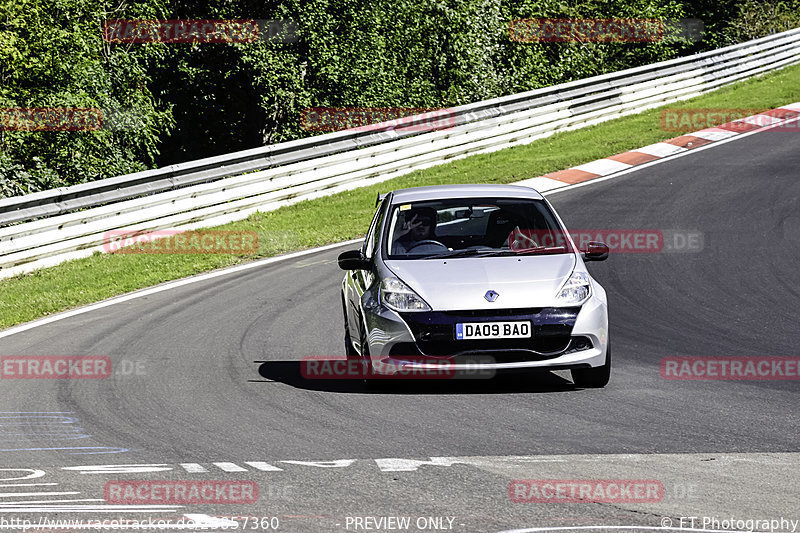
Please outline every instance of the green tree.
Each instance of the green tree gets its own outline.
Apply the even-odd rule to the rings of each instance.
[[[511,94],[668,59],[800,26],[800,0],[205,0],[132,0],[118,5],[88,0],[0,0],[0,107],[98,107],[107,111],[108,125],[99,131],[61,132],[0,131],[0,195],[20,194],[310,136],[301,123],[301,112],[308,107],[449,107]],[[287,20],[296,23],[294,38],[240,43],[115,44],[102,41],[102,22],[111,19],[242,19]],[[522,18],[652,18],[665,20],[700,19],[706,28],[703,40],[687,40],[671,34],[649,43],[518,42],[509,38],[509,21]]]
[[[8,130],[0,132],[0,192],[4,196],[26,193],[57,186],[79,183],[146,169],[155,163],[159,138],[170,129],[172,122],[169,106],[155,101],[148,87],[150,79],[145,67],[147,58],[154,59],[165,52],[162,45],[136,49],[114,46],[103,40],[102,29],[104,20],[129,16],[150,17],[164,13],[157,2],[146,1],[116,9],[107,3],[88,0],[0,0],[0,107],[99,108],[104,112],[105,122],[102,128],[94,131],[22,131]]]
[[[746,0],[738,5],[735,16],[722,31],[723,38],[727,44],[746,41],[795,28],[800,26],[800,0],[779,1],[775,0]]]

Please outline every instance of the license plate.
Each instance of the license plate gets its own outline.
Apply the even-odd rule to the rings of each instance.
[[[530,338],[532,335],[530,321],[516,321],[512,322],[490,322],[468,323],[456,323],[456,340],[480,339]]]

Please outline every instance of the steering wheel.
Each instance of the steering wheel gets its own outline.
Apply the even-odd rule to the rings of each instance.
[[[446,245],[438,241],[430,239],[426,239],[418,242],[411,246],[407,251],[408,252],[419,246],[426,245],[436,245],[444,248],[449,249]]]

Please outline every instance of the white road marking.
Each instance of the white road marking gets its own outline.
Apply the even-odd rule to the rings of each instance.
[[[514,185],[525,186],[530,187],[540,192],[540,193],[565,186],[565,182],[545,177],[535,177],[514,183]]]
[[[148,473],[165,471],[169,471],[173,470],[172,466],[165,464],[130,464],[126,465],[104,465],[76,466],[62,467],[61,470],[76,471],[82,474],[121,474],[144,473]]]
[[[94,447],[61,447],[39,448],[18,448],[0,449],[0,452],[36,451],[50,451],[57,450],[55,451],[74,450],[97,450],[95,451],[82,451],[74,452],[73,455],[94,455],[114,453],[120,453],[129,451],[128,449],[115,447],[106,447],[96,446]]]
[[[4,502],[0,503],[0,509],[7,507],[14,506],[18,506],[22,504],[48,504],[63,503],[86,502],[102,502],[106,501],[102,499],[90,498],[84,499],[68,499],[46,500],[26,500],[18,502]]]
[[[237,465],[235,463],[225,462],[215,462],[211,464],[213,464],[221,469],[226,472],[247,472],[247,469]]]
[[[573,170],[578,170],[600,175],[602,176],[628,169],[635,165],[625,163],[609,159],[601,159],[570,168]]]
[[[18,492],[4,493],[0,493],[0,497],[31,496],[39,496],[62,495],[71,495],[80,494],[80,492],[72,491],[56,491],[52,492]]]
[[[659,531],[678,531],[696,533],[759,533],[751,531],[725,530],[717,530],[694,528],[666,527],[667,526],[626,526],[604,525],[599,525],[595,526],[574,526],[552,527],[546,527],[506,530],[498,533],[537,533],[563,531],[612,530],[636,530]]]
[[[617,460],[635,463],[644,462],[654,456],[669,455],[698,457],[702,460],[709,457],[721,463],[750,462],[762,464],[796,467],[800,462],[800,453],[773,453],[768,455],[745,453],[651,454],[549,455],[531,456],[469,456],[431,457],[427,459],[393,458],[363,459],[342,459],[327,461],[282,460],[276,461],[285,464],[318,468],[347,468],[358,462],[373,462],[382,472],[415,471],[424,466],[441,466],[445,467],[461,464],[479,467],[512,467],[516,465],[524,466],[533,463],[587,463]],[[166,472],[176,470],[180,467],[186,470],[185,465],[198,465],[204,470],[196,469],[194,473],[213,473],[202,467],[200,463],[178,463],[177,465],[161,464],[93,465],[60,467],[61,470],[77,472],[81,474],[124,474]],[[283,472],[286,470],[262,461],[243,461],[243,463],[263,472]],[[249,472],[251,471],[232,462],[215,462],[210,463],[227,472]]]
[[[642,153],[662,158],[679,153],[688,151],[688,149],[679,146],[664,142],[660,142],[632,150],[630,151]]]
[[[250,461],[244,463],[262,471],[283,471],[283,469],[262,461]]]
[[[416,471],[421,466],[451,466],[458,463],[463,464],[469,464],[469,462],[449,457],[431,457],[429,461],[425,461],[409,459],[388,458],[386,459],[374,459],[381,471],[387,472],[408,471]]]
[[[357,460],[353,459],[341,459],[343,460],[325,461],[305,461],[285,460],[280,462],[289,464],[293,464],[307,466],[312,466],[322,468],[341,468],[350,466]]]
[[[610,461],[622,461],[626,463],[644,463],[656,456],[666,456],[671,455],[682,458],[696,458],[702,461],[711,458],[719,464],[754,463],[764,465],[780,465],[790,468],[797,468],[800,463],[800,453],[773,453],[769,454],[749,453],[697,453],[693,454],[607,454],[515,456],[470,456],[432,457],[425,459],[395,458],[363,459],[343,459],[328,461],[311,461],[289,460],[275,461],[289,465],[327,469],[332,468],[344,469],[359,463],[373,464],[382,472],[417,471],[422,467],[448,467],[456,465],[467,465],[479,468],[504,468],[525,467],[535,463],[604,463]],[[200,465],[200,463],[180,463],[175,465],[163,464],[93,465],[60,467],[61,470],[83,474],[132,474],[166,472],[181,469],[186,470],[185,465]],[[287,470],[262,461],[243,461],[242,463],[262,472],[287,472]],[[211,463],[222,469],[219,465],[225,466],[227,472],[254,472],[231,462]],[[213,470],[205,469],[202,473],[198,468],[194,473],[214,476]],[[288,469],[288,476],[294,469]]]
[[[15,487],[39,486],[48,485],[53,486],[51,485],[56,485],[59,483],[51,482],[49,483],[38,483],[16,484],[0,484],[0,488]]]
[[[0,480],[4,481],[25,480],[30,479],[34,479],[45,476],[46,472],[40,469],[20,468],[2,468],[0,472],[12,472],[25,471],[30,472],[29,474],[24,476],[4,478],[0,478]]]
[[[207,473],[208,471],[206,468],[197,463],[180,463],[180,466],[185,469],[189,473]]]
[[[712,141],[718,141],[737,136],[739,133],[718,128],[709,128],[707,129],[701,130],[687,134],[688,135]]]
[[[1,452],[36,451],[43,451],[55,449],[64,450],[73,450],[72,454],[78,455],[85,454],[121,453],[128,450],[123,448],[95,447],[78,447],[74,446],[55,448],[32,447],[28,448],[13,448],[11,443],[20,442],[36,442],[40,439],[47,439],[48,443],[92,438],[79,425],[79,419],[70,412],[2,412],[0,418],[0,438],[8,448],[2,448]],[[26,431],[20,431],[23,427]]]
[[[219,462],[215,463],[210,463],[226,472],[246,472],[248,469],[231,462]],[[250,461],[243,463],[261,471],[283,471],[283,469],[262,461]],[[178,463],[187,473],[208,473],[209,471],[206,467],[199,463]]]
[[[153,506],[147,507],[143,506],[123,505],[53,505],[51,506],[34,506],[0,507],[0,513],[13,512],[62,512],[85,513],[108,512],[118,513],[122,511],[133,513],[138,513],[173,512],[181,506]]]

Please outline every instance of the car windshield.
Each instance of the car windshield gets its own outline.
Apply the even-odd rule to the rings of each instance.
[[[394,205],[385,232],[385,254],[390,259],[415,259],[472,257],[532,254],[562,254],[571,252],[571,245],[547,204],[541,200],[513,198],[458,198],[406,203]]]

